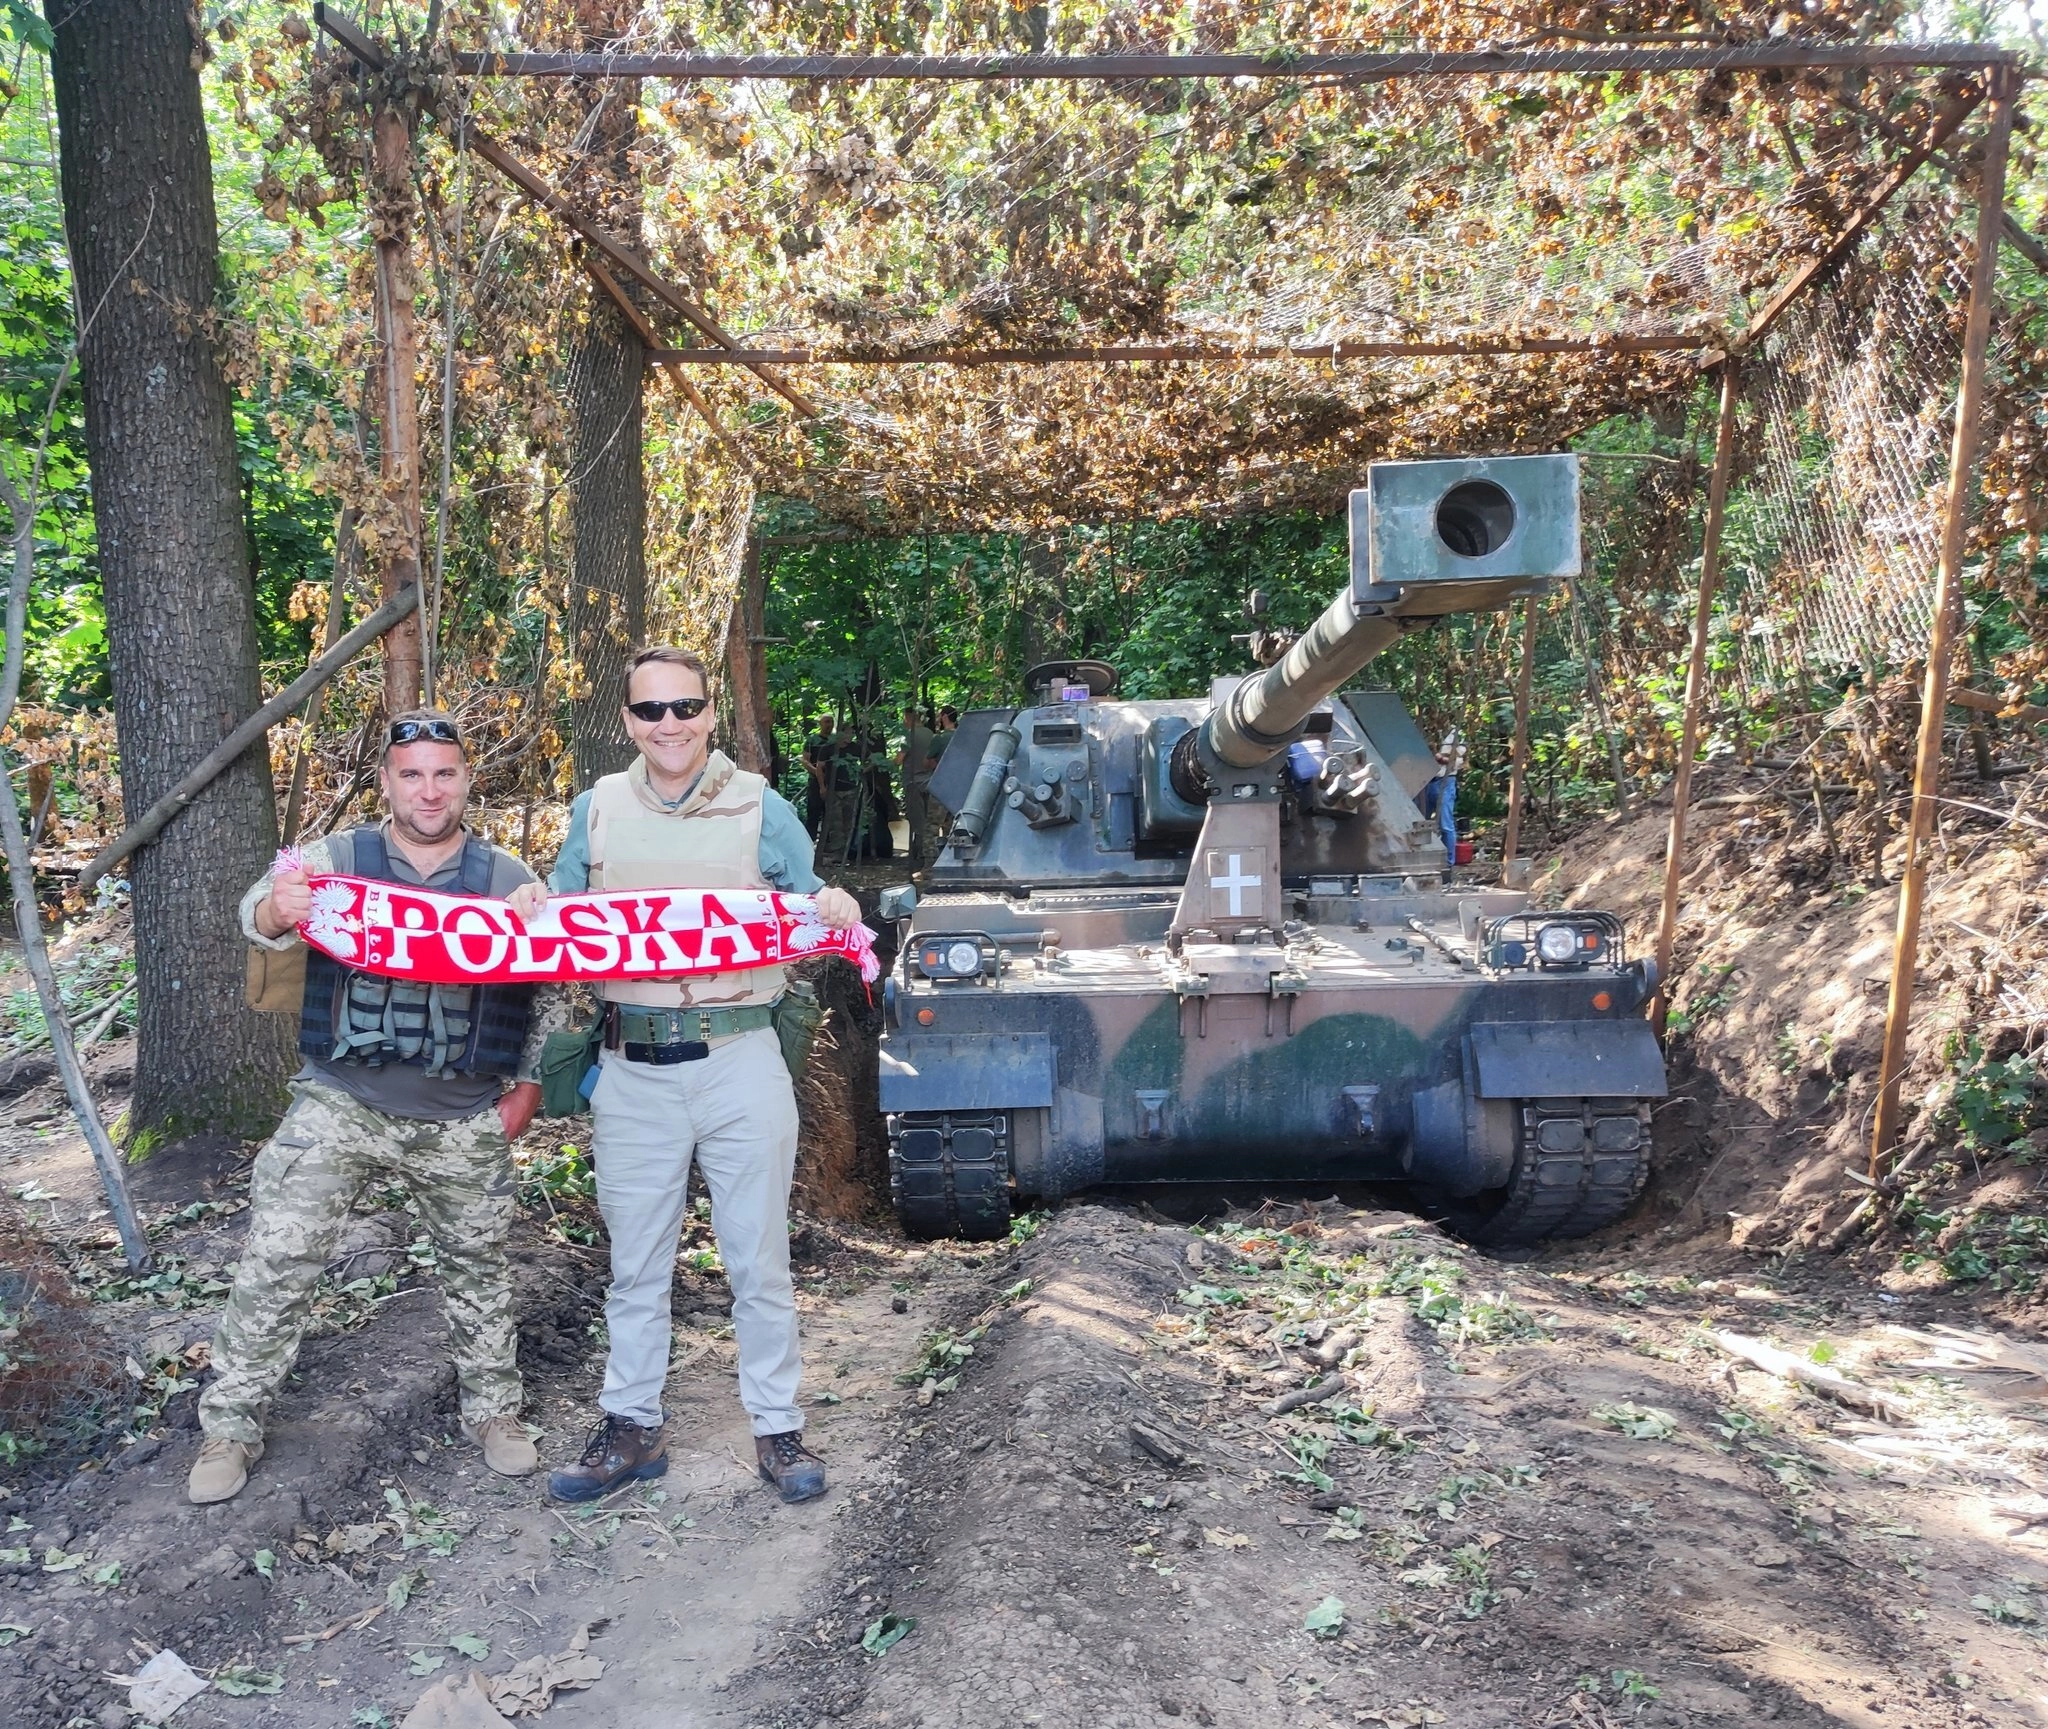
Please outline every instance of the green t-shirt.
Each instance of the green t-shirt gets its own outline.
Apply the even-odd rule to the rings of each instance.
[[[935,734],[920,723],[914,723],[905,730],[903,753],[903,773],[907,779],[928,779],[936,760]]]

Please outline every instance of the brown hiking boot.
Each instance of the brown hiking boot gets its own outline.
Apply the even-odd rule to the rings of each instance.
[[[497,1474],[509,1477],[520,1477],[530,1474],[538,1468],[539,1461],[536,1447],[517,1417],[511,1414],[496,1414],[475,1425],[464,1422],[463,1433],[481,1448],[487,1467]]]
[[[784,1503],[795,1503],[819,1497],[826,1492],[825,1468],[821,1460],[803,1445],[802,1430],[756,1437],[757,1462],[760,1475],[777,1489]]]
[[[218,1437],[209,1437],[204,1440],[188,1476],[188,1499],[195,1504],[211,1504],[231,1499],[245,1486],[250,1467],[263,1455],[263,1442],[246,1443]]]
[[[654,1478],[665,1474],[668,1466],[663,1429],[658,1425],[647,1429],[607,1412],[590,1432],[577,1464],[550,1472],[547,1487],[552,1498],[573,1502],[593,1500],[630,1481]]]

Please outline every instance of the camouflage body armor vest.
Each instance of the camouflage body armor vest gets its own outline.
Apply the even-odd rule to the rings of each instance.
[[[516,1072],[528,1025],[532,986],[431,985],[382,977],[343,966],[322,952],[309,948],[299,1038],[300,1053],[319,1061],[360,1063],[371,1068],[389,1063],[419,1065],[430,1078],[463,1075],[508,1076]],[[394,882],[383,830],[372,824],[350,831],[352,875]],[[487,897],[493,873],[493,848],[477,836],[466,837],[460,863],[459,893]]]

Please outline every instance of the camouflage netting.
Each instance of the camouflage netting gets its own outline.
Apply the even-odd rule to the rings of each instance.
[[[843,0],[537,0],[512,12],[458,0],[432,49],[407,48],[403,12],[364,11],[424,109],[413,166],[397,185],[374,182],[361,69],[322,38],[221,70],[276,166],[256,190],[279,223],[364,222],[359,246],[289,245],[242,297],[237,380],[254,394],[298,366],[354,387],[374,358],[368,240],[417,203],[421,375],[435,399],[452,338],[454,461],[440,693],[490,745],[489,793],[524,835],[571,786],[569,718],[611,711],[601,684],[631,621],[719,654],[751,527],[875,535],[1006,532],[1048,551],[1100,525],[1336,508],[1376,457],[1558,449],[1629,416],[1651,454],[1588,466],[1589,582],[1543,617],[1646,777],[1668,760],[1671,668],[1682,663],[1712,433],[1711,350],[1747,331],[1937,125],[1983,94],[1980,73],[1913,70],[1522,71],[1512,75],[1037,82],[563,80],[457,74],[451,51],[520,48],[910,54],[1527,49],[1676,44],[1714,56],[1789,38],[1816,45],[1896,40],[1919,26],[1898,3],[1708,9],[1691,0],[1542,1],[1500,9],[1358,0],[850,6]],[[1971,240],[1981,106],[1761,343],[1747,366],[1716,685],[1908,661],[1924,637]],[[495,139],[745,344],[900,362],[791,364],[779,383],[730,364],[653,372],[646,381],[647,570],[644,606],[571,581],[567,497],[579,486],[569,356],[610,304],[584,268],[595,251],[462,143],[464,122]],[[2032,638],[2037,534],[2048,517],[2048,373],[2033,277],[2009,284],[1997,339],[1975,583],[2007,586]],[[271,417],[283,463],[362,510],[371,551],[390,526],[345,413]],[[312,813],[336,821],[361,773],[376,680],[366,667],[332,692]],[[1108,346],[1199,347],[1217,359],[942,365],[918,355]],[[708,339],[659,296],[624,285],[656,343],[701,348]],[[1494,702],[1512,673],[1514,632],[1487,629],[1473,699]],[[1420,339],[1455,352],[1395,357],[1343,347]],[[1244,358],[1245,350],[1336,345],[1338,358]],[[2048,667],[2041,645],[1998,669],[2016,680]],[[2020,134],[2013,184],[2039,180],[2032,142]],[[1478,350],[1556,342],[1592,345],[1556,354]],[[438,414],[426,415],[426,471],[438,470]]]
[[[1908,72],[1708,72],[1411,77],[1361,84],[1314,82],[703,84],[449,80],[447,102],[514,146],[593,215],[610,162],[585,148],[598,104],[639,103],[630,158],[646,189],[640,216],[650,260],[749,346],[899,357],[942,351],[1178,343],[1221,349],[1425,340],[1448,344],[1720,337],[1741,332],[1799,263],[1824,247],[1967,80]],[[693,472],[748,467],[761,485],[872,533],[970,527],[1029,529],[1124,518],[1333,507],[1372,458],[1426,452],[1549,448],[1609,415],[1692,392],[1698,356],[1609,350],[1588,353],[1044,365],[805,366],[789,374],[814,418],[734,366],[691,370],[732,445],[661,389]],[[1531,8],[1521,19],[1366,3],[1344,6],[1103,7],[1024,15],[1006,6],[877,20],[832,8],[619,10],[615,29],[580,36],[613,47],[754,51],[1226,50],[1598,40],[1758,41],[1773,22],[1641,7]],[[487,176],[474,189],[494,209],[475,231],[502,237],[474,283],[485,317],[513,325],[536,315],[524,262],[562,252],[561,228]],[[1867,12],[1822,8],[1802,20],[1801,36],[1823,43],[1869,32]],[[701,347],[691,328],[651,299],[644,308],[667,342]],[[457,22],[459,44],[515,46],[511,33]],[[562,46],[574,33],[535,19],[516,40]],[[523,388],[517,362],[491,380],[501,392]]]

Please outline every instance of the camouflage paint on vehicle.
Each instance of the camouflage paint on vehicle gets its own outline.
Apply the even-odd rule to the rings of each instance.
[[[1376,465],[1353,503],[1353,585],[1305,633],[1252,632],[1264,673],[1216,680],[1205,699],[1119,702],[1111,669],[1092,662],[1050,663],[1026,675],[1036,702],[964,716],[931,791],[960,817],[923,894],[900,922],[901,962],[888,983],[881,1082],[897,1205],[913,1230],[990,1235],[1007,1225],[1010,1190],[1052,1197],[1102,1182],[1410,1179],[1476,1236],[1519,1240],[1591,1229],[1627,1207],[1647,1171],[1649,1107],[1667,1083],[1643,1010],[1655,987],[1648,963],[1628,961],[1620,922],[1602,913],[1531,914],[1520,889],[1453,883],[1422,796],[1439,758],[1391,692],[1343,687],[1371,657],[1409,630],[1452,612],[1507,605],[1577,571],[1576,459],[1547,457]]]

